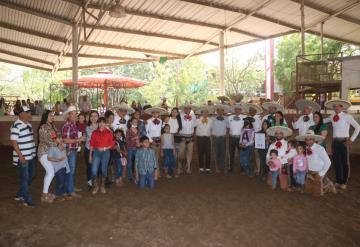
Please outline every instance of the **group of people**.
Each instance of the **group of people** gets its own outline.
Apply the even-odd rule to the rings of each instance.
[[[30,99],[24,100],[16,100],[15,104],[13,106],[9,103],[6,103],[5,99],[4,98],[0,98],[0,116],[9,115],[19,115],[20,107],[25,106],[29,108],[32,115],[42,115],[44,108],[43,102],[40,100],[35,100],[33,103]]]
[[[345,113],[351,104],[342,100],[329,100],[324,106],[334,111],[329,117],[323,118],[318,104],[312,101],[301,99],[296,102],[296,107],[304,114],[292,120],[292,127],[300,133],[293,139],[293,130],[289,128],[283,113],[283,107],[275,102],[265,102],[261,106],[253,103],[217,104],[197,107],[189,103],[169,111],[162,107],[148,107],[142,112],[129,106],[124,102],[115,105],[101,116],[96,110],[78,113],[78,109],[72,105],[68,106],[63,115],[65,122],[61,129],[57,129],[54,122],[55,111],[44,110],[38,130],[38,142],[35,142],[31,121],[30,109],[26,106],[21,107],[18,120],[12,125],[10,138],[14,149],[13,156],[14,165],[18,165],[20,172],[20,189],[15,198],[22,201],[27,206],[35,206],[28,189],[35,174],[36,157],[46,171],[43,186],[42,202],[59,201],[81,197],[75,183],[75,173],[80,153],[84,156],[86,167],[86,178],[89,189],[94,196],[97,192],[106,193],[108,183],[113,183],[117,186],[121,186],[126,182],[134,182],[142,189],[146,186],[154,190],[156,180],[161,177],[170,178],[193,173],[193,150],[196,143],[200,173],[230,173],[234,171],[235,166],[240,164],[240,169],[243,174],[250,177],[256,176],[263,180],[267,179],[272,188],[276,188],[278,182],[289,191],[296,189],[302,191],[306,180],[320,182],[323,193],[330,191],[335,192],[337,188],[346,190],[349,173],[349,148],[360,132],[360,126],[349,113]],[[325,144],[328,123],[333,125],[332,141],[333,160],[331,163]],[[337,176],[335,184],[326,176],[332,162]],[[49,187],[55,176],[55,194],[49,193]],[[212,154],[215,161],[215,168],[210,168]],[[350,126],[354,127],[354,133],[350,136]],[[237,150],[240,158],[236,160]]]

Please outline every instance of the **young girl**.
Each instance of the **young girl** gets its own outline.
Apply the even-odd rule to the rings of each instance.
[[[125,168],[127,164],[126,153],[126,144],[125,135],[122,129],[117,129],[114,133],[116,149],[112,151],[112,157],[114,161],[115,165],[115,171],[116,169],[115,176],[115,182],[117,186],[119,186],[123,185],[123,180],[125,177]]]
[[[305,149],[303,145],[299,144],[298,143],[296,150],[297,150],[297,154],[293,159],[293,173],[296,179],[296,183],[302,193],[304,186],[306,173],[308,168],[307,159],[305,155]]]
[[[170,125],[166,124],[165,125],[163,129],[163,133],[161,137],[161,155],[164,159],[164,174],[166,178],[170,178],[174,175],[175,165],[176,167],[175,152],[174,135],[170,133]]]
[[[84,113],[80,113],[79,115],[78,113],[78,119],[76,123],[78,130],[78,136],[79,138],[83,136],[86,136],[86,129],[87,125],[86,122],[86,115],[85,117]],[[82,151],[81,150],[81,147],[79,145],[78,152]]]
[[[296,186],[296,182],[294,178],[293,171],[293,159],[297,154],[296,145],[297,147],[297,142],[294,140],[290,140],[288,143],[288,148],[285,154],[287,161],[286,170],[288,177],[288,189],[289,191],[293,190],[291,188],[295,186]]]
[[[135,172],[136,180],[139,181],[139,188],[143,190],[146,184],[150,189],[155,189],[155,181],[158,177],[158,164],[156,156],[154,150],[150,148],[150,142],[148,136],[143,136],[140,140],[142,147],[137,151],[135,159]]]
[[[267,163],[269,167],[270,170],[271,178],[272,189],[275,190],[277,185],[277,179],[280,173],[281,167],[281,162],[279,158],[278,157],[278,152],[276,149],[272,149],[270,152],[270,158]]]
[[[253,150],[254,136],[254,130],[251,121],[245,119],[244,124],[244,125],[241,131],[240,138],[240,165],[246,176],[252,176],[251,158]]]

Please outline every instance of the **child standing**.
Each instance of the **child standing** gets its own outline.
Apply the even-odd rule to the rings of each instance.
[[[78,138],[80,138],[84,136],[86,136],[86,126],[87,128],[86,119],[86,115],[85,117],[84,113],[80,113],[79,115],[78,113],[78,119],[76,123],[78,130]],[[81,146],[79,146],[78,151],[79,153],[81,150]]]
[[[115,150],[112,151],[112,157],[115,164],[115,182],[117,186],[119,186],[123,185],[123,179],[125,178],[127,161],[126,156],[126,141],[124,132],[122,129],[118,129],[114,132],[115,142]]]
[[[296,150],[297,150],[297,154],[293,159],[293,173],[296,179],[296,183],[299,188],[302,193],[303,191],[305,180],[305,178],[307,171],[308,168],[307,159],[305,155],[305,149],[303,145],[299,144],[298,143]]]
[[[286,166],[286,170],[288,177],[288,190],[291,191],[291,188],[295,186],[296,186],[296,182],[294,178],[293,171],[293,159],[297,154],[296,145],[297,147],[297,142],[294,140],[290,140],[288,143],[288,148],[286,152],[285,151],[285,155],[287,162]]]
[[[267,162],[270,172],[271,175],[272,189],[275,190],[277,185],[277,179],[280,173],[281,166],[281,162],[279,158],[278,157],[278,152],[276,149],[272,149],[270,152],[270,158]]]
[[[136,179],[139,183],[139,188],[143,190],[146,184],[150,189],[155,189],[155,181],[158,177],[158,164],[156,156],[154,150],[150,148],[150,142],[148,136],[144,136],[140,138],[140,140],[142,147],[136,152],[135,159],[135,173]]]
[[[245,119],[244,124],[244,125],[241,131],[240,138],[240,165],[246,176],[251,176],[252,174],[251,159],[253,151],[254,137],[254,130],[251,121]]]
[[[167,178],[171,178],[174,174],[174,170],[176,165],[175,154],[175,149],[174,138],[173,134],[170,133],[170,125],[166,124],[165,125],[163,129],[163,133],[161,137],[161,156],[163,156],[164,160],[164,176]]]

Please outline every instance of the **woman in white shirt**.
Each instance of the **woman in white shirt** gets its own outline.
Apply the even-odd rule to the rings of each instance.
[[[179,151],[180,144],[182,139],[180,135],[179,136],[179,132],[182,128],[182,123],[179,110],[178,108],[174,108],[171,110],[171,114],[164,120],[164,125],[167,124],[170,126],[170,133],[174,135],[175,149],[175,159],[177,160],[178,155]]]
[[[210,113],[212,113],[212,108],[209,106],[203,106],[196,112],[201,114],[200,118],[196,120],[196,129],[197,145],[199,160],[199,168],[200,172],[206,171],[207,172],[211,172],[210,166],[211,150],[211,137],[210,139],[211,134],[212,120],[209,116]]]

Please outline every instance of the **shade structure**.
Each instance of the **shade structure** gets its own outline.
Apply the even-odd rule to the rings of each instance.
[[[76,85],[79,88],[100,88],[104,90],[104,104],[107,105],[108,92],[108,88],[114,88],[118,89],[123,88],[123,89],[132,88],[138,88],[146,85],[147,82],[140,80],[135,79],[126,77],[121,75],[115,75],[110,72],[106,71],[104,72],[100,72],[96,74],[83,76],[79,77],[78,82]],[[73,86],[72,79],[67,79],[62,81],[63,85],[69,87]]]

